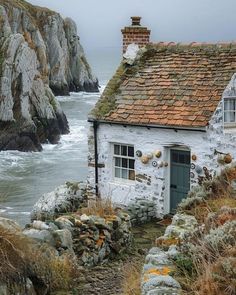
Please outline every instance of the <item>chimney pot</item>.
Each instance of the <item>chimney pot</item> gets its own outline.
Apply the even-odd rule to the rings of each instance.
[[[134,17],[131,17],[132,22],[132,26],[140,26],[141,17],[137,16],[132,16]]]

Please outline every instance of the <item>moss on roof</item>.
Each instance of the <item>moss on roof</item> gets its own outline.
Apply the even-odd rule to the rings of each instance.
[[[115,75],[109,82],[100,99],[91,113],[92,118],[113,122],[136,124],[171,125],[171,126],[198,127],[205,127],[208,123],[216,108],[222,96],[224,90],[233,75],[236,71],[236,43],[214,44],[201,44],[193,43],[191,44],[160,43],[147,45],[145,50],[140,50],[136,59],[132,65],[127,64],[125,60],[123,60]]]
[[[119,93],[119,88],[123,80],[122,77],[124,77],[125,71],[126,69],[123,63],[121,63],[115,74],[111,80],[108,83],[101,97],[90,114],[89,116],[93,118],[100,119],[114,109],[115,109],[116,105],[116,97]]]

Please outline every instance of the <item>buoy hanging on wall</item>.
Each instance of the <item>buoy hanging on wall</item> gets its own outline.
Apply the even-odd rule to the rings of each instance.
[[[147,164],[149,162],[149,158],[145,155],[141,157],[141,161],[143,164]]]
[[[157,167],[158,165],[157,161],[152,161],[152,165],[153,167]]]
[[[192,160],[195,161],[197,160],[197,157],[194,153],[192,156]]]
[[[160,166],[162,168],[164,164],[162,163],[164,162],[160,162],[160,164],[158,161],[159,168]]]
[[[136,152],[136,156],[138,157],[142,157],[142,151],[138,150]]]
[[[203,170],[201,166],[197,165],[196,165],[195,170],[199,175]]]
[[[160,158],[162,154],[160,150],[156,150],[158,151],[155,151],[155,157]]]
[[[224,157],[224,161],[227,165],[228,164],[232,162],[232,156],[230,154],[226,154]]]

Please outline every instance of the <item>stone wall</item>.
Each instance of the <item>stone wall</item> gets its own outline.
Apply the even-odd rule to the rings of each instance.
[[[185,238],[188,234],[193,232],[197,228],[198,224],[194,216],[187,215],[183,214],[177,214],[173,217],[171,225],[167,227],[164,235],[156,240],[156,245],[159,247],[154,247],[151,249],[146,257],[145,262],[143,269],[142,276],[142,295],[176,295],[181,294],[181,287],[177,280],[173,276],[174,270],[175,270],[174,266],[173,261],[178,254],[179,254],[178,247],[179,242]]]
[[[98,129],[98,155],[99,191],[102,197],[112,197],[113,202],[128,205],[134,198],[145,198],[156,202],[157,217],[169,213],[170,203],[170,150],[177,148],[190,150],[191,154],[191,162],[190,185],[191,187],[199,183],[202,179],[213,176],[222,169],[226,165],[219,161],[223,153],[228,153],[234,158],[236,158],[236,134],[231,129],[231,133],[226,133],[223,127],[223,117],[222,106],[223,102],[221,101],[208,127],[205,132],[172,129],[150,128],[134,126],[115,125],[100,123]],[[145,155],[149,156],[147,163],[143,163],[141,158],[135,155],[135,172],[136,176],[135,181],[125,181],[114,178],[113,165],[113,152],[112,148],[114,143],[134,145],[135,152],[139,150]],[[94,188],[94,149],[93,130],[91,125],[89,140],[89,168],[88,181],[91,188]],[[226,90],[225,95],[229,95],[232,84],[235,84],[235,78],[231,78],[233,79]],[[159,157],[154,156],[158,150]]]
[[[144,198],[137,198],[129,203],[125,208],[125,209],[128,213],[130,217],[132,226],[133,225],[136,225],[148,222],[156,218],[156,204],[155,200],[148,200]]]
[[[111,258],[120,253],[130,246],[132,239],[130,218],[127,213],[120,211],[115,215],[107,216],[103,218],[96,216],[87,216],[86,214],[80,215],[75,213],[62,216],[50,221],[44,222],[37,220],[27,226],[23,233],[29,237],[43,243],[47,243],[54,247],[60,255],[64,254],[65,252],[77,257],[79,264],[85,266],[93,266],[98,264],[107,259]]]

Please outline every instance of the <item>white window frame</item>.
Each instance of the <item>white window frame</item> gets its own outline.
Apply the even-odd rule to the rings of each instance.
[[[223,123],[225,128],[229,128],[232,127],[236,128],[236,97],[232,96],[233,97],[224,97],[223,100]],[[225,104],[226,100],[235,100],[235,110],[228,110],[226,111],[225,108]],[[233,122],[226,122],[225,119],[225,114],[226,112],[228,113],[234,112],[235,114],[235,121]]]
[[[113,179],[117,182],[128,183],[126,182],[131,183],[133,184],[135,181],[135,158],[134,145],[121,143],[112,143],[112,163]],[[127,176],[129,176],[129,171],[133,171],[134,173],[134,179],[133,179],[118,177],[115,176],[115,168],[123,169],[128,170],[128,172]],[[134,148],[133,149],[133,157],[129,156],[128,156],[128,152],[127,155],[127,156],[121,155],[121,153],[118,155],[119,154],[115,154],[115,150],[114,150],[116,145],[120,146],[120,151],[121,151],[121,147],[123,146],[127,147],[127,151],[128,151],[128,147]],[[133,160],[134,162],[134,168],[128,168],[120,166],[116,166],[115,163],[115,158],[126,159],[127,159],[129,163],[129,160]]]

